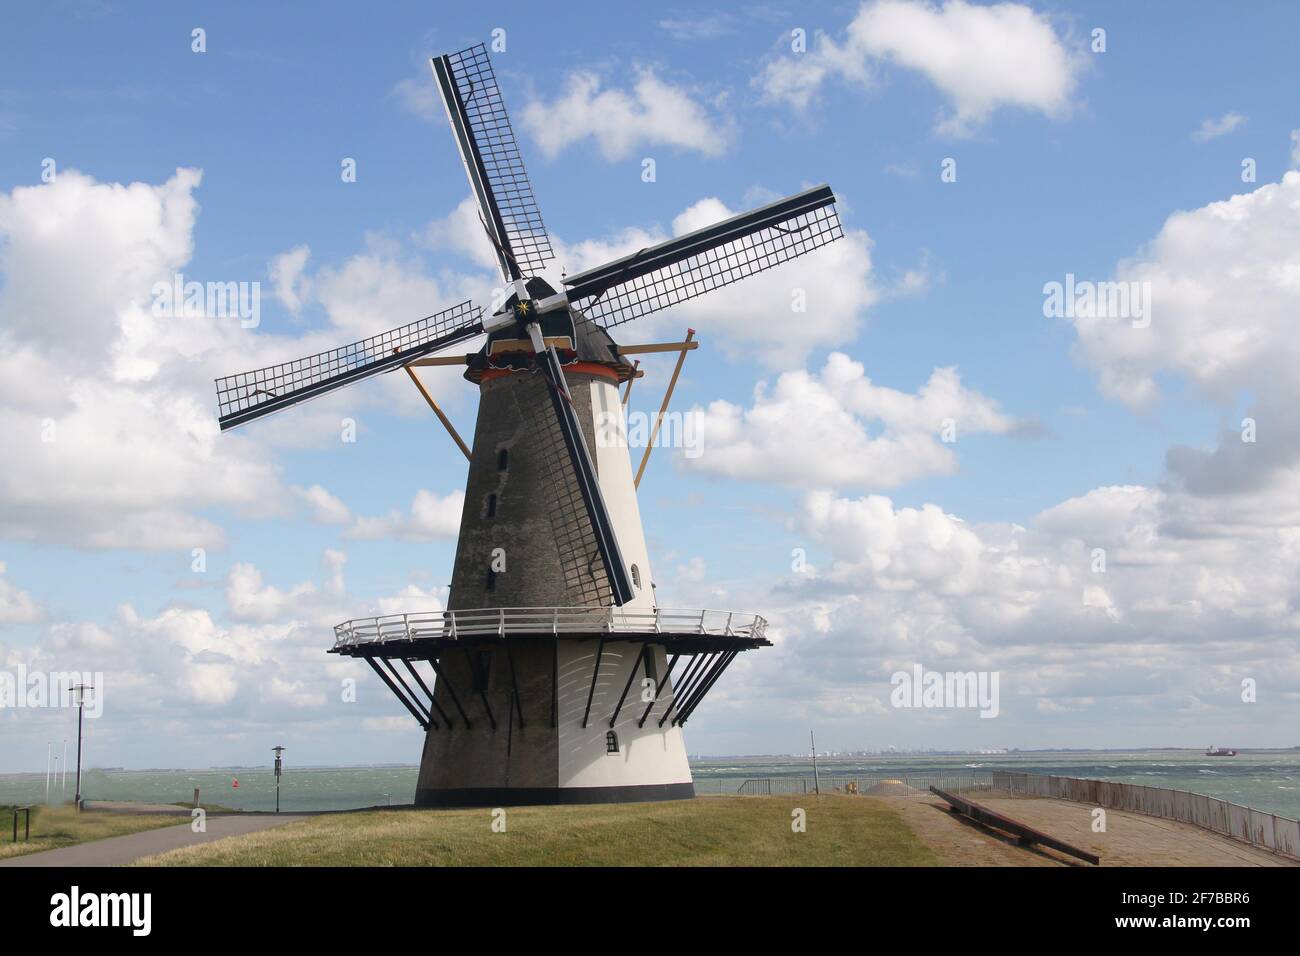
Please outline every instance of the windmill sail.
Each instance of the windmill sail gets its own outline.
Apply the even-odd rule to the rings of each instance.
[[[506,281],[538,274],[554,255],[485,47],[480,44],[456,53],[433,58],[431,63],[470,183],[481,207],[484,223],[495,246],[503,277]]]
[[[766,270],[842,238],[843,234],[830,187],[822,185],[676,238],[565,279],[567,300],[607,328],[669,307]]]
[[[633,586],[615,536],[612,522],[600,489],[597,472],[586,443],[558,357],[553,347],[538,353],[539,364],[547,379],[554,409],[605,570],[614,603],[621,606],[634,598]]]
[[[405,365],[413,359],[427,355],[482,334],[482,309],[467,301],[448,309],[406,325],[357,342],[290,362],[216,379],[220,428],[224,431],[368,377]]]

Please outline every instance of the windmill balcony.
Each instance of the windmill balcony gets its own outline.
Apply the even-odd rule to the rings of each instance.
[[[723,641],[755,646],[770,644],[764,636],[768,621],[756,614],[724,610],[659,608],[652,611],[630,611],[615,607],[535,607],[483,609],[397,614],[345,621],[335,627],[334,652],[346,654],[358,648],[399,642],[411,644],[430,641],[442,644],[485,639],[603,637],[607,640],[638,639],[667,644]]]

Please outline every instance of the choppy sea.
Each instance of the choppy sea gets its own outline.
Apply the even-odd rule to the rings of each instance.
[[[1207,757],[1201,751],[1183,750],[1036,752],[989,755],[935,754],[818,758],[819,771],[826,775],[937,773],[949,774],[1003,770],[1093,778],[1198,792],[1292,818],[1300,818],[1300,752],[1299,748],[1279,751],[1243,751],[1236,757]],[[198,787],[204,805],[267,811],[275,806],[275,777],[270,767],[137,770],[87,770],[82,788],[87,799],[188,804]],[[415,795],[416,766],[288,767],[280,781],[282,809],[321,810],[410,803]],[[747,779],[812,775],[811,760],[801,756],[755,756],[722,758],[693,758],[691,763],[698,793],[734,793]],[[40,803],[46,801],[46,774],[40,773],[0,775],[0,804]],[[74,782],[70,775],[65,788],[61,776],[50,783],[49,801],[72,800]]]

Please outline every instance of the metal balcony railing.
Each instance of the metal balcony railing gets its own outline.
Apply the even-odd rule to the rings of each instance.
[[[542,608],[503,608],[397,614],[345,621],[335,627],[335,648],[362,644],[435,638],[455,639],[461,636],[538,636],[584,634],[665,634],[675,636],[715,636],[763,639],[768,621],[756,614],[710,609],[657,609],[650,611],[625,610],[617,607],[546,607]]]

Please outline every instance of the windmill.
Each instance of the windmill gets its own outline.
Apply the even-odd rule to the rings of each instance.
[[[829,186],[819,186],[563,279],[559,291],[537,275],[554,255],[484,45],[431,59],[434,78],[509,296],[493,315],[468,301],[390,331],[315,356],[217,379],[220,426],[227,430],[384,372],[404,368],[470,460],[447,610],[348,621],[336,627],[332,653],[365,660],[426,732],[415,802],[424,806],[599,802],[690,797],[694,793],[681,728],[738,653],[768,644],[763,617],[731,611],[664,609],[655,600],[618,390],[638,373],[628,354],[679,350],[678,367],[694,341],[627,347],[616,345],[608,330],[804,255],[843,236]],[[420,384],[415,367],[455,364],[480,388],[480,402],[471,451]],[[439,355],[486,334],[477,353]]]

